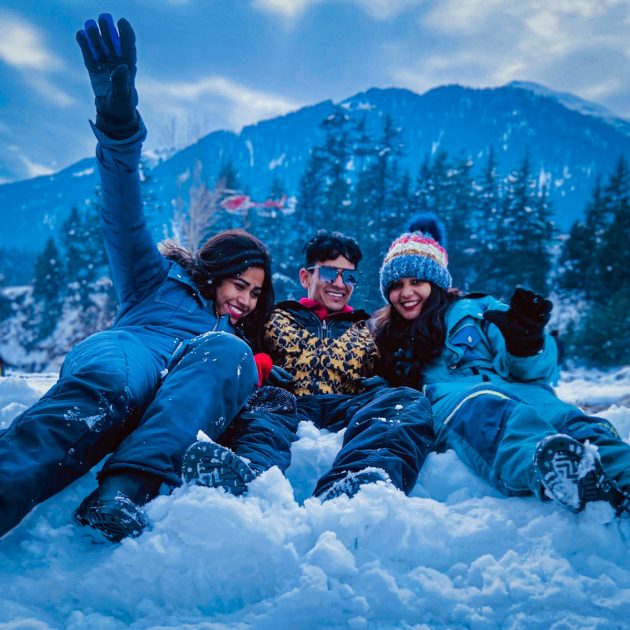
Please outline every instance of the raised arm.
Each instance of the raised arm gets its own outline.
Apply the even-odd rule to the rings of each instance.
[[[135,86],[136,66],[135,33],[126,19],[119,20],[117,29],[110,14],[101,14],[97,22],[89,19],[76,35],[95,95],[96,122],[93,128],[98,141],[97,155],[102,184],[104,207],[102,218],[103,232],[113,280],[120,306],[124,309],[143,298],[166,275],[168,265],[158,251],[148,230],[143,212],[138,168],[142,142],[147,134],[137,110],[138,98]]]
[[[517,380],[549,382],[554,375],[557,361],[557,350],[555,342],[544,331],[554,304],[543,296],[518,286],[511,297],[509,310],[489,310],[484,313],[484,318],[498,328],[504,340],[507,352],[497,357],[503,369],[507,369],[510,375]]]

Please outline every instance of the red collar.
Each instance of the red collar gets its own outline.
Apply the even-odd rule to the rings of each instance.
[[[308,298],[301,298],[298,302],[310,310],[317,315],[319,319],[323,321],[325,319],[330,316],[336,315],[338,313],[349,313],[355,310],[346,304],[341,311],[329,312],[324,305],[312,299]]]

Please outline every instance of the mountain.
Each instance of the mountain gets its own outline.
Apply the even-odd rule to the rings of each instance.
[[[490,145],[494,148],[500,174],[504,176],[528,154],[533,169],[548,179],[557,224],[564,230],[582,214],[597,176],[610,174],[620,154],[630,155],[630,123],[599,106],[535,84],[519,82],[496,88],[474,89],[453,85],[439,87],[422,94],[403,89],[369,89],[339,103],[353,120],[365,117],[367,133],[378,137],[384,115],[390,115],[401,130],[406,153],[401,166],[415,176],[427,155],[442,149],[452,156],[469,156],[479,168],[484,165]],[[318,124],[336,108],[332,101],[324,101],[286,115],[245,127],[238,133],[217,131],[148,168],[153,211],[149,219],[158,236],[163,236],[164,225],[169,226],[173,203],[179,197],[185,201],[198,162],[204,181],[214,181],[222,165],[230,161],[237,172],[242,186],[255,200],[265,200],[274,179],[279,178],[289,193],[295,193],[312,147],[324,139]],[[93,159],[86,159],[53,175],[0,185],[0,247],[40,252],[48,235],[57,233],[73,205],[81,205],[94,194],[98,181]]]

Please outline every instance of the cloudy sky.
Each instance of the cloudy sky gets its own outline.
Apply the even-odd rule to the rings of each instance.
[[[93,153],[94,142],[86,122],[93,110],[91,90],[74,35],[86,19],[106,10],[129,19],[137,33],[139,57],[138,85],[141,109],[150,131],[148,147],[185,144],[216,128],[238,130],[244,125],[327,99],[339,101],[369,87],[404,87],[420,92],[452,82],[474,87],[498,86],[514,80],[533,81],[601,104],[630,119],[630,2],[626,0],[123,0],[0,0],[0,183],[51,173]]]

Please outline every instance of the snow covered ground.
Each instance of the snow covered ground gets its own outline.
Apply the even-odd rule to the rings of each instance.
[[[98,544],[71,522],[71,512],[96,483],[92,473],[32,512],[20,526],[0,540],[0,629],[175,628],[214,630],[225,628],[555,628],[630,628],[630,519],[615,519],[609,506],[595,503],[576,516],[549,502],[502,497],[470,473],[451,452],[430,455],[411,498],[381,485],[368,486],[351,501],[344,496],[324,504],[308,498],[317,478],[331,462],[341,442],[341,435],[326,434],[303,422],[287,481],[275,468],[257,479],[246,497],[237,498],[206,488],[182,488],[169,497],[159,497],[147,507],[154,526],[139,538],[118,545]],[[626,440],[630,441],[630,367],[610,373],[576,372],[565,375],[558,388],[561,397],[592,409],[613,422]],[[53,384],[54,376],[14,377],[0,378],[0,427],[5,425]]]

